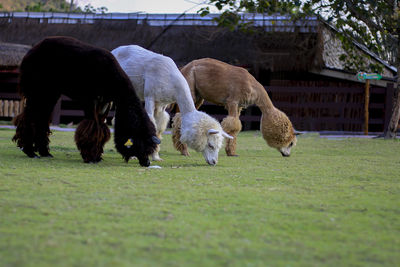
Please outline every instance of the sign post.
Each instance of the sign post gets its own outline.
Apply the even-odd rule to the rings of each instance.
[[[362,81],[366,80],[365,89],[365,94],[364,113],[364,135],[368,135],[369,115],[369,110],[370,90],[370,80],[373,79],[378,80],[382,78],[383,77],[379,74],[375,73],[371,73],[359,72],[357,75],[358,80]]]

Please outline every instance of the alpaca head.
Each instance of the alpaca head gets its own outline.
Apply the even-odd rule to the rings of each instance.
[[[296,134],[291,122],[285,113],[275,108],[273,111],[267,114],[263,114],[261,121],[261,130],[263,137],[269,146],[275,148],[285,157],[290,156],[291,148],[295,146],[297,141]]]
[[[181,142],[187,144],[191,148],[197,151],[202,153],[206,161],[210,165],[216,165],[218,161],[218,155],[219,151],[223,144],[224,138],[228,138],[232,139],[233,137],[224,132],[220,124],[213,118],[202,112],[196,111],[195,111],[184,114],[182,117],[181,132]]]
[[[114,135],[115,146],[118,152],[122,155],[127,163],[131,157],[136,157],[139,161],[140,165],[146,167],[150,165],[149,156],[156,150],[157,146],[161,141],[156,136],[156,131],[154,125],[150,120],[144,111],[140,113],[142,117],[142,125],[135,127],[131,127],[136,123],[126,123],[127,120],[129,122],[128,118],[135,118],[135,116],[125,116],[129,113],[122,112],[121,113],[117,105],[115,118]]]
[[[130,158],[135,157],[139,160],[139,164],[142,166],[147,167],[150,165],[149,155],[155,150],[156,146],[162,142],[155,136],[153,136],[144,139],[136,137],[136,138],[132,137],[130,138],[126,137],[120,140],[123,142],[116,141],[116,146],[117,150],[121,153],[126,162],[128,162]]]

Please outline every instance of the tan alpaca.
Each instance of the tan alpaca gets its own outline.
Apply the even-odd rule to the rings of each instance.
[[[236,156],[236,138],[242,127],[239,117],[242,109],[250,105],[254,104],[258,106],[262,112],[261,125],[261,132],[268,145],[276,149],[284,156],[290,156],[291,148],[297,143],[296,134],[291,122],[285,113],[275,108],[263,86],[244,68],[233,66],[217,60],[209,58],[202,58],[204,59],[194,60],[180,70],[188,82],[196,107],[199,108],[205,100],[218,105],[223,105],[228,111],[228,116],[223,120],[221,124],[225,132],[235,138],[227,140],[226,149],[227,156]],[[179,142],[180,134],[180,128],[179,117],[173,121],[173,142],[176,149],[180,151],[184,155],[189,155],[186,146]]]

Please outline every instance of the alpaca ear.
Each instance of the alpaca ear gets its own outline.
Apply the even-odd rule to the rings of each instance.
[[[219,134],[218,133],[220,132],[217,130],[213,129],[209,129],[207,133],[207,135]]]
[[[298,136],[296,135],[302,135],[303,133],[299,131],[295,130],[294,131],[294,135]]]
[[[229,139],[233,139],[234,137],[231,136],[224,131],[222,131],[222,136]]]
[[[152,136],[152,141],[156,144],[160,144],[161,142],[161,140],[155,136]]]

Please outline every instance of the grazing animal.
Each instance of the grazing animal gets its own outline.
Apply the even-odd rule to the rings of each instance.
[[[80,103],[84,111],[84,119],[79,125],[75,133],[75,141],[85,163],[96,163],[102,160],[103,147],[110,137],[110,131],[104,122],[112,101],[116,106],[114,139],[116,148],[126,161],[133,156],[137,157],[141,166],[150,166],[148,156],[152,154],[160,140],[156,137],[155,129],[136,94],[130,81],[111,53],[103,49],[98,48],[69,37],[50,37],[45,39],[31,49],[23,59],[20,68],[19,90],[26,102],[23,112],[15,118],[16,133],[13,139],[26,155],[32,158],[38,157],[36,153],[43,157],[53,157],[49,152],[49,125],[53,108],[62,94]]]
[[[261,132],[268,145],[276,149],[284,156],[290,156],[291,148],[296,145],[297,140],[295,131],[289,118],[279,109],[275,108],[263,86],[244,68],[233,66],[217,60],[208,58],[202,58],[204,59],[194,60],[182,68],[181,72],[188,82],[196,107],[199,108],[205,100],[215,104],[225,106],[228,112],[228,116],[223,120],[221,124],[225,132],[234,137],[228,140],[225,148],[227,156],[237,156],[236,151],[236,141],[238,133],[241,131],[242,126],[239,118],[241,110],[252,104],[257,105],[262,112],[261,125]],[[175,148],[184,155],[188,155],[184,144],[179,143],[179,123],[173,123],[173,139]]]
[[[205,159],[208,164],[213,165],[217,164],[218,158],[218,152],[222,145],[224,137],[228,138],[232,138],[223,131],[221,126],[217,121],[206,114],[196,110],[187,82],[172,59],[145,49],[136,45],[120,46],[113,50],[112,53],[131,80],[140,99],[145,101],[145,108],[150,118],[156,126],[157,133],[157,137],[161,139],[161,135],[165,130],[169,121],[169,114],[165,111],[168,105],[176,102],[181,112],[182,126],[182,135],[180,141],[199,152],[202,152]],[[152,160],[162,160],[159,156],[159,147],[152,155]]]

